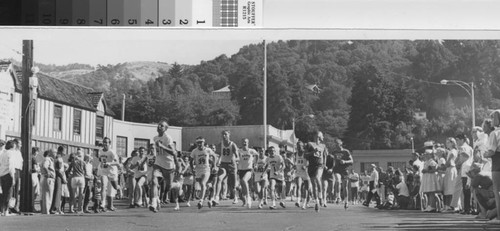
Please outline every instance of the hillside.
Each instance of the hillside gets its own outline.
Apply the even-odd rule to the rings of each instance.
[[[160,73],[161,71],[165,72],[170,69],[171,65],[166,63],[158,62],[138,61],[140,62],[128,62],[111,66],[109,65],[106,67],[113,68],[116,73],[117,73],[116,78],[123,78],[126,74],[133,80],[139,80],[145,82],[149,80],[158,78],[161,74]],[[72,64],[64,66],[47,65],[41,64],[37,64],[40,68],[41,71],[46,73],[51,76],[58,78],[67,80],[80,82],[79,80],[80,78],[95,74],[96,68],[89,65],[81,64]]]

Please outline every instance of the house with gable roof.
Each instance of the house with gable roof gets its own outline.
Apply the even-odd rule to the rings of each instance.
[[[75,152],[77,148],[83,149],[85,153],[90,153],[95,150],[105,136],[113,139],[113,120],[114,113],[107,105],[103,92],[96,92],[92,89],[74,83],[51,77],[42,73],[38,73],[38,97],[33,103],[35,107],[35,113],[33,118],[32,145],[44,150],[51,148],[56,148],[60,145],[66,145],[68,153]],[[20,137],[21,133],[22,75],[20,68],[15,66],[9,61],[0,61],[0,139],[7,139]]]

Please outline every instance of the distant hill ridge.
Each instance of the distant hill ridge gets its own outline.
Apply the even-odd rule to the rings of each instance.
[[[162,62],[142,61],[135,62],[130,62],[120,63],[116,65],[109,65],[105,67],[116,69],[115,70],[117,74],[117,78],[123,77],[123,75],[128,74],[134,80],[139,80],[145,82],[151,79],[155,79],[159,76],[161,71],[165,72],[172,68],[170,64]],[[36,66],[40,67],[40,71],[54,77],[71,81],[80,78],[84,76],[92,75],[92,72],[95,72],[97,68],[90,65],[84,64],[70,64],[62,66],[52,65],[38,64],[37,62]]]

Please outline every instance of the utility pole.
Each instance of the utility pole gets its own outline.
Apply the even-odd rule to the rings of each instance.
[[[30,86],[33,81],[32,79],[33,55],[33,40],[23,40],[22,76],[22,102],[21,119],[22,117],[21,126],[21,135],[22,149],[21,149],[23,160],[23,169],[21,175],[20,208],[21,212],[33,212],[33,205],[34,199],[32,195],[32,184],[31,171],[32,163],[31,152],[32,142],[31,144],[32,136],[32,131],[34,108],[34,95],[32,94],[32,90]]]
[[[127,95],[123,94],[122,109],[121,120],[124,121],[125,115],[125,110],[126,96]]]
[[[263,116],[264,134],[264,150],[268,149],[267,148],[267,49],[266,42],[264,39],[263,43],[264,47],[264,65],[263,70],[264,74],[263,89]]]

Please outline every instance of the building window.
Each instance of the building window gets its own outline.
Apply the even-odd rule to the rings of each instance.
[[[367,171],[368,173],[371,169],[371,164],[375,164],[378,168],[379,165],[378,162],[361,162],[360,171],[362,172]]]
[[[147,149],[149,146],[150,140],[148,139],[143,139],[135,138],[134,141],[134,149],[139,149],[137,148],[143,147]]]
[[[76,134],[80,135],[81,133],[81,125],[82,111],[77,109],[74,109],[73,124],[73,133]]]
[[[104,138],[104,117],[100,116],[97,116],[96,121],[96,137],[101,139]]]
[[[58,105],[55,105],[54,108],[54,112],[53,129],[55,131],[61,131],[62,129],[62,106]]]
[[[392,166],[395,170],[399,168],[399,169],[403,171],[404,170],[406,169],[406,162],[389,162],[388,161],[387,166],[390,167]]]
[[[116,152],[118,156],[127,157],[127,137],[125,137],[117,136],[116,141]]]

